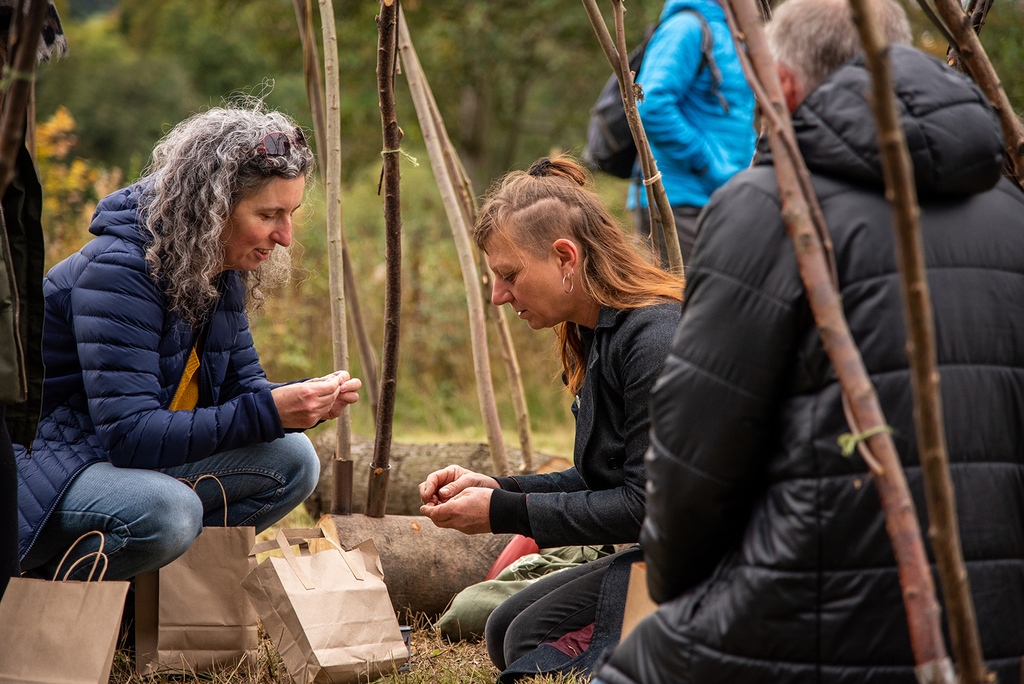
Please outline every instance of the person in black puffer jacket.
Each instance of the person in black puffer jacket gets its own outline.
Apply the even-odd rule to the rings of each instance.
[[[754,167],[737,175],[712,198],[702,223],[688,277],[683,316],[669,357],[652,394],[652,443],[647,455],[647,514],[641,535],[652,598],[661,605],[612,654],[594,680],[605,684],[689,682],[915,682],[914,665],[897,571],[874,481],[862,459],[843,457],[836,438],[846,431],[839,385],[821,344],[799,276],[794,249],[781,220],[778,188],[767,147],[762,145]],[[1000,175],[1004,145],[996,116],[976,85],[928,55],[898,44],[890,51],[901,117],[915,171],[934,320],[946,435],[963,546],[985,659],[1003,683],[1019,681],[1024,640],[1024,344],[1024,194]],[[927,529],[891,210],[885,198],[864,58],[843,62],[861,50],[845,0],[790,0],[779,8],[768,30],[802,154],[807,161],[833,242],[844,311],[894,436],[923,529]],[[910,42],[904,10],[887,0],[873,2],[890,43]]]

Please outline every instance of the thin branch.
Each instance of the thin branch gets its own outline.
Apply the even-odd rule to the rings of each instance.
[[[398,0],[381,0],[378,18],[378,44],[377,77],[382,126],[383,149],[382,178],[384,201],[386,281],[385,291],[384,334],[380,403],[378,410],[374,448],[368,491],[366,514],[371,517],[383,517],[386,509],[390,465],[389,461],[396,394],[400,330],[401,290],[400,148],[402,133],[397,121],[394,91],[397,45]]]
[[[932,309],[928,285],[913,167],[898,113],[888,47],[882,36],[870,2],[866,0],[851,0],[853,19],[860,33],[872,78],[872,105],[878,128],[878,136],[887,196],[893,205],[905,318],[909,335],[908,348],[915,408],[914,415],[930,525],[929,535],[936,558],[948,615],[951,639],[961,681],[965,684],[983,684],[988,678],[981,647],[969,581],[963,557],[944,431]]]
[[[503,476],[510,474],[495,398],[488,350],[484,304],[479,285],[479,276],[465,211],[460,207],[456,185],[446,166],[442,140],[443,126],[431,111],[429,87],[404,20],[404,14],[399,11],[399,46],[403,67],[428,152],[432,168],[450,224],[460,264],[467,296],[472,351],[479,404],[487,435],[493,467],[496,473]]]
[[[883,470],[874,479],[881,501],[899,572],[911,641],[920,682],[953,682],[952,666],[945,650],[932,577],[913,504],[898,456],[889,433],[884,430],[885,422],[877,397],[844,316],[839,292],[832,281],[829,264],[813,223],[808,205],[818,203],[814,195],[804,196],[796,169],[804,160],[791,157],[779,131],[770,125],[769,136],[782,204],[782,217],[793,243],[801,276],[811,310],[823,344],[857,424],[869,435],[865,442]],[[777,73],[766,42],[755,0],[729,0],[757,78],[770,100],[761,103],[765,110],[772,108],[787,129],[792,125],[782,95]],[[739,50],[743,49],[738,34],[733,34]]]
[[[613,10],[616,14],[616,29],[618,36],[619,48],[613,40],[595,0],[582,0],[583,4],[599,42],[617,78],[627,118],[637,151],[648,192],[648,204],[652,219],[652,237],[657,235],[659,226],[668,246],[669,267],[681,274],[683,265],[671,208],[636,107],[636,86],[633,73],[629,72],[622,20],[622,0],[612,0]],[[670,240],[674,240],[675,250],[671,248]]]
[[[972,17],[964,11],[957,0],[935,0],[936,8],[942,23],[947,27],[952,39],[951,44],[955,46],[968,71],[994,108],[999,117],[1003,132],[1009,160],[1013,168],[1013,177],[1020,178],[1024,172],[1024,125],[1014,111],[1007,97],[1000,80],[975,31]]]

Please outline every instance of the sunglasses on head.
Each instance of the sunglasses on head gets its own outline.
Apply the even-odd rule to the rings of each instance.
[[[262,152],[267,157],[289,156],[293,142],[299,149],[307,146],[306,139],[300,127],[293,128],[294,139],[285,132],[273,132],[268,134],[262,139],[261,144],[254,150],[257,154]]]

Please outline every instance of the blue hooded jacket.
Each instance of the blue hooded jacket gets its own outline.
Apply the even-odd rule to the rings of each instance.
[[[118,467],[159,469],[196,461],[224,451],[278,438],[285,434],[270,391],[279,385],[267,381],[254,347],[244,306],[245,288],[237,271],[225,271],[219,278],[220,297],[208,326],[201,357],[199,403],[194,411],[168,411],[196,336],[190,325],[168,310],[165,293],[152,276],[144,255],[150,236],[140,224],[138,208],[140,185],[117,191],[99,203],[89,230],[97,236],[82,249],[53,267],[44,282],[45,318],[43,353],[46,367],[41,418],[31,451],[17,445],[20,552],[23,559],[59,500],[78,473],[93,462],[108,461]]]
[[[754,112],[755,99],[745,79],[722,8],[716,0],[668,0],[663,9],[659,25],[646,50],[637,81],[643,89],[644,99],[638,103],[639,112],[671,206],[704,206],[713,192],[737,172],[749,166],[755,147]],[[707,20],[713,39],[712,54],[723,76],[717,90],[728,102],[728,113],[714,91],[710,70],[702,65],[702,31],[700,19],[692,12],[683,10],[696,10]],[[642,185],[634,179],[630,189],[627,207],[648,206],[647,198]]]

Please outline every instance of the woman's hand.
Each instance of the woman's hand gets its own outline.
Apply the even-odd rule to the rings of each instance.
[[[470,486],[443,503],[425,503],[420,509],[421,513],[430,518],[436,526],[458,530],[466,534],[491,533],[489,515],[490,501],[494,487],[482,487]]]
[[[452,465],[432,473],[418,486],[422,504],[440,504],[449,500],[467,488],[476,487],[491,489],[497,489],[499,485],[494,478],[470,471],[458,465]]]
[[[319,379],[326,380],[332,378],[336,378],[339,383],[339,392],[334,403],[328,411],[322,416],[320,420],[328,420],[338,418],[347,406],[357,402],[359,398],[358,391],[362,386],[361,380],[357,378],[352,378],[347,371],[341,370]]]
[[[272,390],[272,394],[283,428],[304,429],[311,427],[320,421],[335,418],[342,412],[347,405],[353,403],[358,399],[357,390],[361,388],[361,381],[350,378],[347,371],[337,371],[324,377],[282,386]]]

